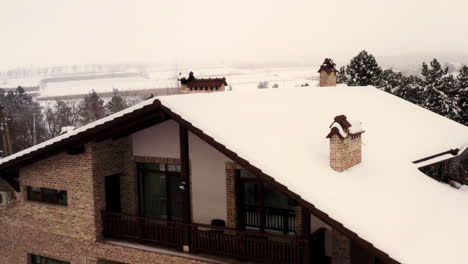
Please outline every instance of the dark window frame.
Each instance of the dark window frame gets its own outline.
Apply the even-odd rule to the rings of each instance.
[[[142,194],[143,187],[141,186],[145,183],[142,180],[142,172],[150,172],[163,173],[166,178],[165,185],[166,191],[170,190],[169,186],[170,184],[168,177],[177,176],[181,177],[181,164],[170,163],[154,162],[137,162],[138,178],[138,203],[139,203],[138,210],[139,216],[143,216],[143,211],[141,205],[142,198],[143,192]],[[170,194],[166,192],[166,205],[167,205],[166,209],[167,219],[163,220],[170,220],[174,217],[174,215],[170,206],[173,202]],[[157,169],[153,169],[143,168],[144,164],[150,164],[159,165]],[[171,220],[173,221],[181,221],[179,220]],[[175,168],[175,170],[169,168]]]
[[[33,254],[27,254],[29,255],[28,259],[30,264],[37,264],[39,260],[39,264],[49,264],[50,261],[54,261],[54,263],[65,264],[71,264],[71,262],[64,261],[52,258],[42,256]]]
[[[65,190],[60,190],[48,188],[29,186],[27,186],[27,190],[26,194],[27,198],[28,201],[44,203],[49,204],[51,204],[63,206],[68,206],[68,192]],[[50,196],[45,194],[47,192],[55,192],[55,195]],[[63,198],[59,197],[63,195]],[[48,198],[52,197],[52,199]],[[37,196],[38,194],[38,197],[34,197]]]

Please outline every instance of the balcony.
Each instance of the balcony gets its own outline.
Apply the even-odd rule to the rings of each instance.
[[[310,236],[309,240],[296,237],[292,235],[280,235],[264,233],[243,231],[229,228],[198,224],[190,224],[153,218],[133,216],[120,213],[102,212],[104,237],[111,238],[128,239],[168,246],[181,251],[184,245],[188,245],[193,253],[200,252],[244,260],[271,263],[309,263],[309,259],[318,259],[323,252],[324,231],[320,230]]]

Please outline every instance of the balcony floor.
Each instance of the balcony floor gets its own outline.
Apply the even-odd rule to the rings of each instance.
[[[101,242],[120,246],[125,247],[160,253],[170,255],[177,256],[189,259],[204,261],[208,263],[217,264],[254,264],[257,262],[245,261],[240,261],[236,259],[212,255],[204,253],[199,253],[193,254],[185,253],[169,248],[161,246],[157,246],[149,244],[144,244],[126,240],[114,239],[105,239]]]

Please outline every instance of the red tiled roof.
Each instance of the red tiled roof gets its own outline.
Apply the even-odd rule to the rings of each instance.
[[[197,79],[187,82],[187,86],[191,88],[194,87],[220,87],[224,84],[225,85],[227,85],[225,78],[216,78],[212,79],[210,78],[208,79]]]
[[[194,77],[193,72],[190,72],[189,77],[188,79],[184,78],[181,79],[181,83],[186,85],[190,88],[197,88],[212,87],[217,88],[215,87],[220,87],[224,84],[225,85],[227,85],[226,79],[224,77],[222,78],[211,78],[199,79]]]
[[[336,74],[337,70],[335,68],[336,64],[334,63],[332,59],[328,58],[326,58],[324,62],[321,66],[318,72],[320,72],[324,70],[329,74],[329,72],[330,74],[333,70]]]

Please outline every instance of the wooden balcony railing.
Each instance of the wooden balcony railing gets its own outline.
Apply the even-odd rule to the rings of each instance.
[[[296,216],[293,210],[280,209],[276,208],[271,208],[265,207],[265,229],[279,231],[286,233],[292,232],[293,234],[296,230]],[[244,209],[244,217],[245,221],[244,225],[247,227],[251,227],[260,228],[260,213],[258,208],[252,206]]]
[[[102,213],[103,223],[103,235],[106,237],[110,237],[141,240],[140,241],[156,243],[177,248],[182,247],[187,226],[183,223],[152,218],[140,217],[120,213],[104,212]]]
[[[203,252],[246,260],[256,261],[268,263],[304,263],[304,256],[309,247],[308,241],[293,236],[279,235],[242,231],[228,228],[197,224],[187,224],[157,219],[134,216],[116,213],[103,212],[102,216],[104,228],[103,233],[105,237],[133,239],[165,245],[180,249],[184,243],[188,243],[193,252]]]

